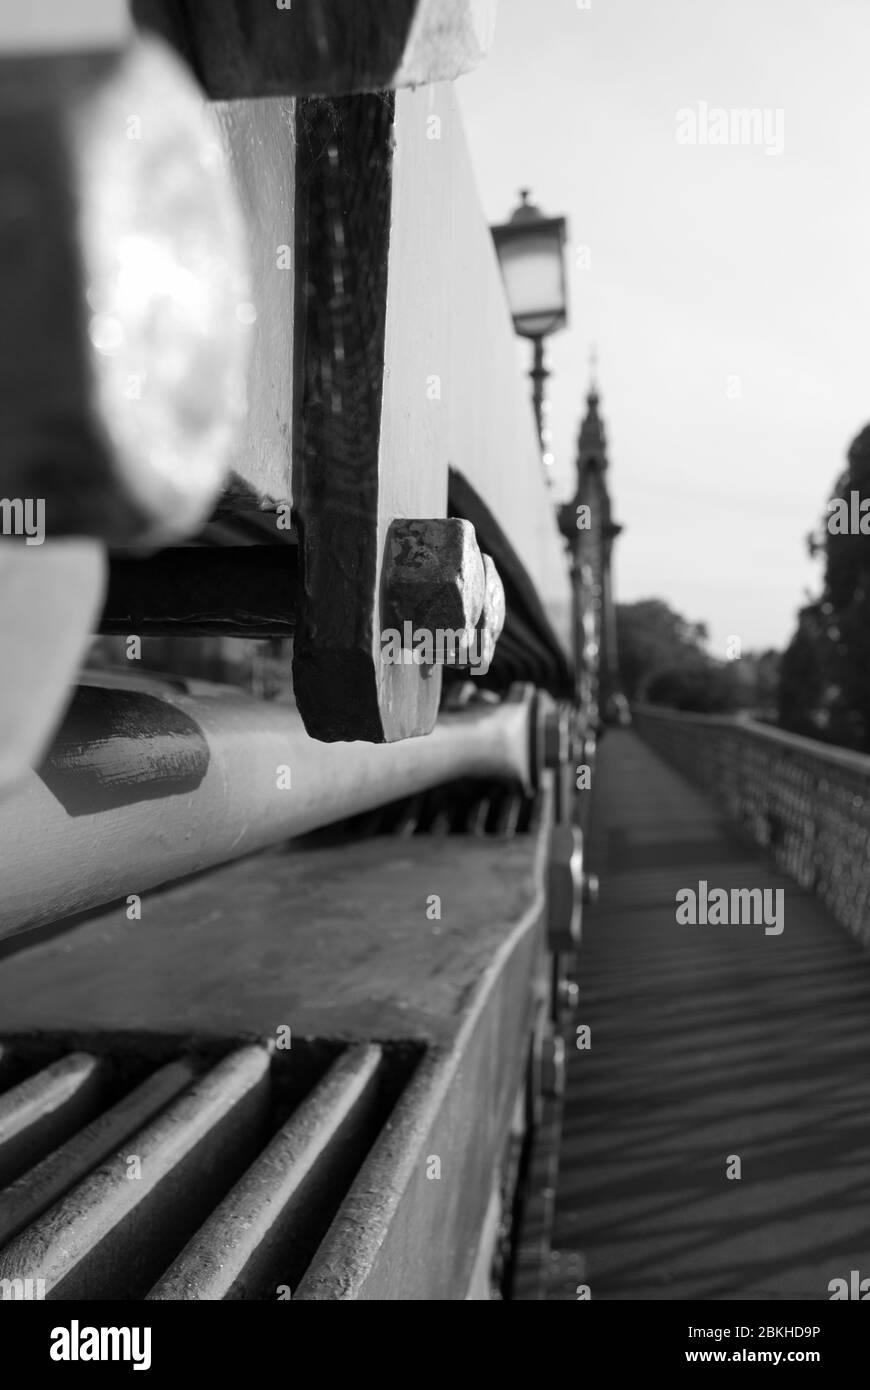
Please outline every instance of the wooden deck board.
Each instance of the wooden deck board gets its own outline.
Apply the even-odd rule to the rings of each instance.
[[[582,1281],[596,1300],[827,1300],[829,1281],[857,1269],[870,1278],[870,960],[813,898],[732,839],[713,806],[626,730],[609,732],[602,745],[593,806],[592,866],[601,876],[601,901],[585,911],[579,1021],[592,1026],[592,1048],[570,1054],[549,1299],[573,1300]],[[784,888],[784,931],[776,937],[753,925],[677,925],[675,892],[702,879],[713,886]],[[742,1158],[742,1179],[726,1179],[727,1155]]]

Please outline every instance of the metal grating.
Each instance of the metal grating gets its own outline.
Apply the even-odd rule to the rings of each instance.
[[[313,832],[304,838],[309,843],[331,843],[337,840],[378,835],[393,835],[397,837],[463,835],[504,839],[535,832],[540,822],[540,797],[527,795],[518,787],[511,784],[473,779],[464,779],[440,785],[410,797],[405,797]]]
[[[413,1070],[422,1049],[388,1049],[375,1043],[341,1047],[302,1043],[284,1054],[261,1044],[228,1045],[221,1056],[186,1053],[161,1062],[85,1048],[37,1058],[16,1041],[0,1045],[0,1298],[213,1300],[290,1298]]]

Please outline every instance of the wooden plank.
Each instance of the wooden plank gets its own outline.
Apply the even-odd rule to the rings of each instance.
[[[163,34],[185,57],[212,98],[226,98],[301,95],[335,96],[450,80],[478,65],[491,44],[497,0],[301,0],[279,0],[273,4],[240,0],[133,0],[133,14],[138,24]]]

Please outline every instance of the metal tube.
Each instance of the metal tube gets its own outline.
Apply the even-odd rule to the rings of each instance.
[[[308,738],[296,710],[224,692],[217,695],[81,686],[46,761],[0,800],[0,850],[3,864],[0,891],[0,936],[88,910],[250,853],[343,818],[458,777],[495,778],[531,786],[529,699],[442,715],[429,736],[386,745],[363,743],[325,744]]]

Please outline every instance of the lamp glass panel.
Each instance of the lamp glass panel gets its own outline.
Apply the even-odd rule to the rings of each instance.
[[[509,305],[518,331],[533,336],[559,326],[564,322],[565,310],[562,256],[559,238],[551,235],[529,236],[506,241],[499,249]]]

